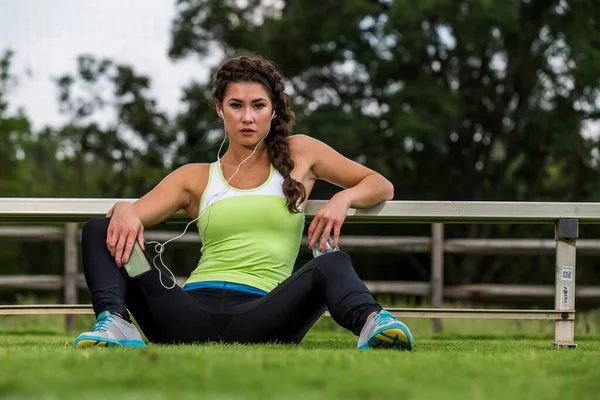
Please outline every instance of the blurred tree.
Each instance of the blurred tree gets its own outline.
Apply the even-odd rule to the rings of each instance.
[[[170,53],[175,59],[194,53],[204,58],[215,43],[224,49],[227,57],[240,49],[255,51],[275,61],[289,77],[290,89],[299,110],[296,132],[306,132],[323,139],[347,155],[365,162],[400,183],[399,198],[470,200],[507,198],[512,200],[556,197],[544,179],[531,179],[556,176],[548,167],[557,168],[566,156],[582,162],[590,161],[590,150],[580,134],[582,120],[599,116],[596,101],[600,84],[597,76],[600,54],[596,33],[599,9],[588,2],[550,0],[536,1],[470,1],[450,2],[431,0],[421,2],[356,0],[321,2],[319,7],[307,7],[299,2],[266,2],[254,1],[225,3],[214,0],[179,0]],[[208,87],[195,85],[187,91],[186,101],[204,105],[210,100]],[[582,197],[576,185],[572,185],[559,198]],[[444,171],[446,179],[438,180],[439,171]],[[525,185],[515,182],[523,175]],[[572,182],[577,175],[566,173]]]
[[[2,123],[6,126],[1,132],[10,132],[6,129],[21,129],[8,142],[4,133],[0,142],[0,150],[11,144],[1,171],[11,171],[3,167],[12,162],[16,165],[14,145],[18,142],[21,159],[18,165],[18,183],[13,190],[15,195],[26,197],[132,197],[141,196],[160,181],[173,161],[173,155],[178,144],[166,114],[157,109],[155,102],[148,95],[150,81],[148,77],[137,75],[130,66],[118,65],[107,59],[97,60],[88,54],[78,57],[77,72],[73,75],[64,75],[56,80],[59,91],[60,112],[68,118],[68,123],[58,127],[45,127],[38,132],[31,132],[26,117],[3,119]]]
[[[55,157],[60,161],[56,171],[48,169],[42,173],[56,177],[57,173],[62,175],[62,182],[52,178],[53,184],[62,186],[61,196],[90,197],[139,197],[152,188],[166,174],[167,166],[171,164],[177,141],[166,114],[157,109],[156,102],[149,97],[150,78],[136,74],[130,66],[118,65],[107,59],[97,59],[89,55],[83,55],[78,58],[77,74],[60,76],[56,81],[59,89],[60,112],[70,120],[63,127],[47,128],[40,133],[38,141],[32,145],[30,153],[40,162],[45,159]]]
[[[173,150],[178,144],[166,114],[157,108],[155,100],[149,97],[150,81],[149,77],[138,75],[131,66],[117,65],[106,59],[97,60],[93,56],[85,55],[78,58],[78,70],[76,76],[65,75],[56,80],[60,91],[60,110],[70,117],[70,123],[59,130],[58,135],[64,140],[62,150],[64,157],[77,165],[80,179],[89,179],[100,192],[93,195],[106,197],[112,196],[139,197],[152,188],[166,174],[166,167],[172,163]]]
[[[10,68],[13,52],[9,50],[5,50],[0,56],[0,161],[1,165],[0,172],[0,193],[5,197],[14,196],[19,186],[17,171],[19,155],[23,155],[20,147],[24,135],[28,133],[31,125],[21,109],[15,112],[9,109],[8,96],[11,90],[16,86],[17,82],[16,76],[11,73]]]

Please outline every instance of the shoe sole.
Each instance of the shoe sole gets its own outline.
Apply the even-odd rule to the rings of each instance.
[[[75,342],[75,348],[82,349],[80,348],[97,347],[111,347],[115,346],[120,347],[146,347],[146,345],[143,341],[135,340],[127,340],[119,341],[108,339],[101,339],[89,337],[84,337]]]
[[[119,346],[119,344],[106,340],[88,339],[83,339],[75,343],[75,347],[79,349],[81,348],[96,347],[102,347]]]
[[[410,351],[412,350],[412,339],[411,335],[400,327],[391,327],[374,333],[368,341],[360,349],[377,348],[391,348]]]

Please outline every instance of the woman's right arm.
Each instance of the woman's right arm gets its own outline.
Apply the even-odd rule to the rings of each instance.
[[[125,202],[117,202],[106,216],[111,218],[106,241],[108,249],[119,267],[128,262],[131,251],[136,240],[143,249],[145,248],[143,236],[144,228],[160,223],[181,209],[189,210],[197,204],[207,183],[208,177],[208,164],[189,164],[179,168],[171,173],[149,192],[141,198],[133,203]]]

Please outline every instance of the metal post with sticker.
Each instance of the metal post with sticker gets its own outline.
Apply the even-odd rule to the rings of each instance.
[[[555,275],[555,310],[564,311],[563,316],[574,315],[575,305],[575,284],[576,262],[576,240],[578,237],[578,219],[559,219],[555,225],[556,254]],[[555,321],[555,338],[554,343],[555,347],[576,347],[574,340],[574,319],[563,318]]]
[[[561,280],[564,281],[572,281],[573,279],[573,273],[574,267],[564,266],[562,266],[561,269]]]
[[[566,285],[566,282],[573,282],[573,273],[574,267],[566,266],[562,266],[560,269],[561,291],[560,296],[560,310],[569,310],[570,304],[570,297],[573,293],[570,293],[569,286]],[[573,301],[574,304],[574,298]]]
[[[562,286],[561,291],[561,302],[560,309],[563,310],[569,310],[569,291],[567,286]]]

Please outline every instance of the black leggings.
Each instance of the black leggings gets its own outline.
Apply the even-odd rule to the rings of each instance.
[[[262,296],[230,290],[214,289],[200,289],[185,291],[176,285],[173,289],[167,289],[160,284],[158,272],[156,268],[138,278],[130,278],[123,268],[118,268],[106,245],[109,218],[99,218],[88,221],[83,228],[82,235],[83,264],[86,281],[91,293],[94,310],[97,315],[106,310],[118,313],[128,319],[130,311],[148,340],[155,343],[195,343],[213,341],[248,343],[277,342],[298,344],[327,308],[338,324],[358,335],[364,324],[368,315],[381,309],[354,270],[348,255],[342,252],[329,253],[313,259],[266,295]],[[169,288],[173,283],[169,274],[162,271],[162,282]]]

